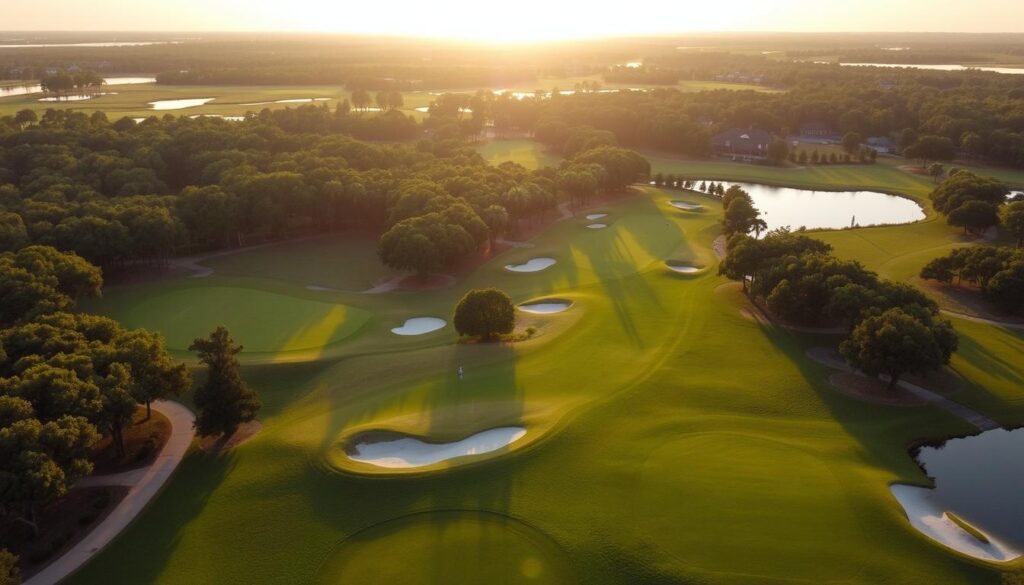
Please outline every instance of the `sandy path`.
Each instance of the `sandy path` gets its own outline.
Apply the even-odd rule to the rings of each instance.
[[[129,487],[128,494],[105,519],[71,549],[28,580],[24,585],[47,585],[59,582],[77,570],[114,540],[143,510],[160,491],[174,472],[192,443],[194,436],[194,415],[188,408],[174,401],[157,401],[152,404],[153,409],[168,417],[172,425],[171,435],[154,462],[146,467],[121,473],[88,477],[77,483],[82,486],[116,485]]]

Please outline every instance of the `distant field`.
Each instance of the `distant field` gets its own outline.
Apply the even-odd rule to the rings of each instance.
[[[350,99],[351,93],[343,87],[329,85],[309,86],[190,86],[142,84],[105,86],[103,91],[117,94],[100,96],[88,100],[61,102],[40,102],[41,94],[37,94],[0,98],[0,115],[12,114],[22,109],[31,109],[41,112],[51,108],[68,109],[89,113],[96,111],[105,111],[112,120],[122,117],[146,117],[152,115],[211,115],[238,116],[268,108],[273,109],[303,105],[299,103],[272,103],[277,101],[311,98],[328,98],[318,104],[326,104],[333,109],[341,100]],[[427,115],[415,109],[429,105],[438,94],[447,92],[460,93],[474,93],[482,88],[496,91],[531,92],[538,90],[548,91],[556,87],[562,90],[573,90],[576,84],[586,81],[600,83],[602,88],[611,89],[664,87],[646,85],[604,84],[599,76],[563,78],[545,78],[532,82],[500,87],[443,89],[427,91],[405,92],[403,111],[419,119]],[[734,90],[775,91],[762,86],[702,81],[683,81],[675,87],[686,92],[723,89]],[[149,103],[160,100],[192,99],[215,98],[204,105],[183,109],[159,111],[153,110]],[[21,85],[21,82],[0,82],[0,85]]]
[[[505,162],[513,162],[519,164],[528,169],[534,170],[546,166],[556,166],[561,158],[544,150],[539,144],[530,139],[508,139],[506,140],[492,140],[478,147],[477,151],[489,162],[496,165]]]

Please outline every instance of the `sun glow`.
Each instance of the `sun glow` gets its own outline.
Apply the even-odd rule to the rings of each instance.
[[[1019,0],[977,0],[932,10],[927,0],[863,0],[851,3],[829,2],[808,3],[797,0],[732,0],[725,2],[682,0],[633,0],[622,5],[579,0],[517,0],[505,3],[476,3],[465,0],[392,0],[388,3],[338,0],[99,0],[88,2],[61,0],[34,0],[32,10],[14,10],[0,26],[10,30],[175,31],[235,31],[312,32],[442,38],[503,43],[702,32],[758,31],[826,32],[839,31],[919,31],[1010,32],[1021,29],[1021,19],[1006,19],[1005,15],[1019,13]]]
[[[507,4],[481,4],[455,0],[431,3],[415,2],[401,2],[383,15],[378,4],[341,4],[328,0],[305,0],[304,4],[315,4],[315,9],[294,15],[291,29],[322,32],[352,32],[506,43],[529,42],[637,35],[686,30],[722,30],[744,24],[735,18],[735,12],[706,5],[686,2],[654,2],[641,0],[642,6],[633,6],[629,10],[609,9],[599,5],[574,1],[522,0]],[[756,3],[739,0],[744,5]]]

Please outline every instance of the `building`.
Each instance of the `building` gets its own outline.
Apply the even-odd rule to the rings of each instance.
[[[738,155],[748,157],[766,157],[768,147],[774,138],[772,134],[766,131],[758,129],[751,129],[747,130],[734,128],[721,133],[712,138],[711,142],[713,153],[725,155]]]
[[[867,145],[882,154],[887,154],[891,153],[896,149],[890,138],[883,136],[877,136],[875,137],[870,137],[865,141]]]
[[[821,122],[813,121],[800,124],[799,132],[801,137],[824,139],[835,139],[838,135],[831,126]]]

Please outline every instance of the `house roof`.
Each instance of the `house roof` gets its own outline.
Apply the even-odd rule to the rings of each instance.
[[[735,145],[740,143],[759,144],[767,146],[773,140],[773,136],[769,132],[758,129],[744,129],[734,128],[725,131],[713,137],[712,142],[719,144],[730,142]]]

